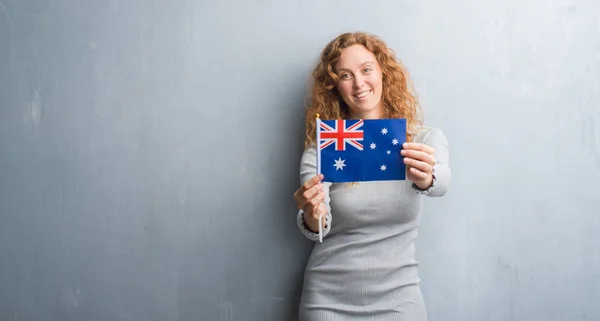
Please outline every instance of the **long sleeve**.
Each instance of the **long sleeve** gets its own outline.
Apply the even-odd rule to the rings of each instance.
[[[449,162],[449,154],[450,150],[448,142],[442,131],[437,128],[432,128],[423,132],[423,134],[418,136],[417,141],[431,147],[435,150],[435,155],[436,163],[434,166],[434,178],[433,186],[426,190],[421,190],[413,184],[413,187],[420,193],[432,197],[440,197],[446,194],[450,184],[451,178],[451,170]]]
[[[301,157],[300,168],[300,178],[301,184],[303,184],[310,179],[317,175],[317,162],[316,148],[314,145],[306,149]],[[332,219],[330,204],[329,189],[331,183],[323,182],[324,186],[325,197],[324,204],[327,207],[326,224],[321,232],[324,239],[331,229]],[[307,229],[308,228],[304,225],[303,212],[299,211],[296,219],[298,227],[305,237],[314,241],[319,241],[319,233],[315,233]]]

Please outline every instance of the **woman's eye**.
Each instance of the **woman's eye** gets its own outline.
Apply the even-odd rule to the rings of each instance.
[[[366,72],[370,72],[372,69],[369,67],[367,67],[363,70]]]

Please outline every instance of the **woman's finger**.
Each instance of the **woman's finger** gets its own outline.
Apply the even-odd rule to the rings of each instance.
[[[421,171],[413,167],[412,166],[409,170],[416,178],[418,181],[427,179],[429,177],[430,173]]]
[[[315,192],[315,187],[320,185],[319,184],[323,178],[323,174],[319,174],[314,176],[303,184],[296,191],[294,194],[294,198],[299,208],[303,208],[307,200],[311,198]]]
[[[325,193],[324,191],[320,191],[320,192],[308,201],[304,210],[306,212],[311,213],[315,212],[315,211],[319,205],[320,204],[324,202],[325,198]]]
[[[421,143],[412,143],[408,142],[403,144],[403,149],[421,151],[431,155],[435,155],[435,150],[431,147]]]
[[[313,197],[314,194],[320,189],[322,189],[322,183],[320,183],[323,178],[323,174],[319,174],[314,176],[303,184],[294,194],[293,196],[296,202],[299,209],[303,208],[308,200]]]
[[[422,172],[429,173],[433,172],[433,165],[429,164],[429,163],[417,160],[410,158],[404,158],[404,163],[408,166],[415,168]]]
[[[304,183],[302,187],[304,190],[305,191],[313,187],[317,184],[323,179],[323,175],[321,174],[317,174],[310,179]]]
[[[435,159],[433,155],[427,153],[422,151],[412,150],[401,150],[401,155],[405,157],[425,162],[431,165],[435,164]]]
[[[316,185],[305,191],[300,197],[298,201],[298,207],[301,209],[306,207],[308,203],[320,193],[323,189],[323,185],[320,183]]]

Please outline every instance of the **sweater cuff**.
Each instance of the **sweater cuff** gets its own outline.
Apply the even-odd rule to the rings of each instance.
[[[319,233],[312,232],[306,225],[303,216],[303,210],[299,210],[297,216],[297,224],[303,235],[309,239],[313,241],[319,241]],[[326,221],[324,226],[321,231],[323,237],[328,233],[331,227],[331,222],[332,216],[328,212],[325,216]]]

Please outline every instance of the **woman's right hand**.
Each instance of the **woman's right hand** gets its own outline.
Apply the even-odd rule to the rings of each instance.
[[[325,199],[325,193],[323,189],[323,183],[320,181],[325,177],[321,174],[319,174],[306,181],[294,194],[294,199],[296,202],[298,209],[303,210],[304,220],[308,228],[313,232],[318,233],[318,220],[321,215],[322,217],[322,227],[325,227],[326,222],[325,217],[327,210],[326,206],[323,203]]]

